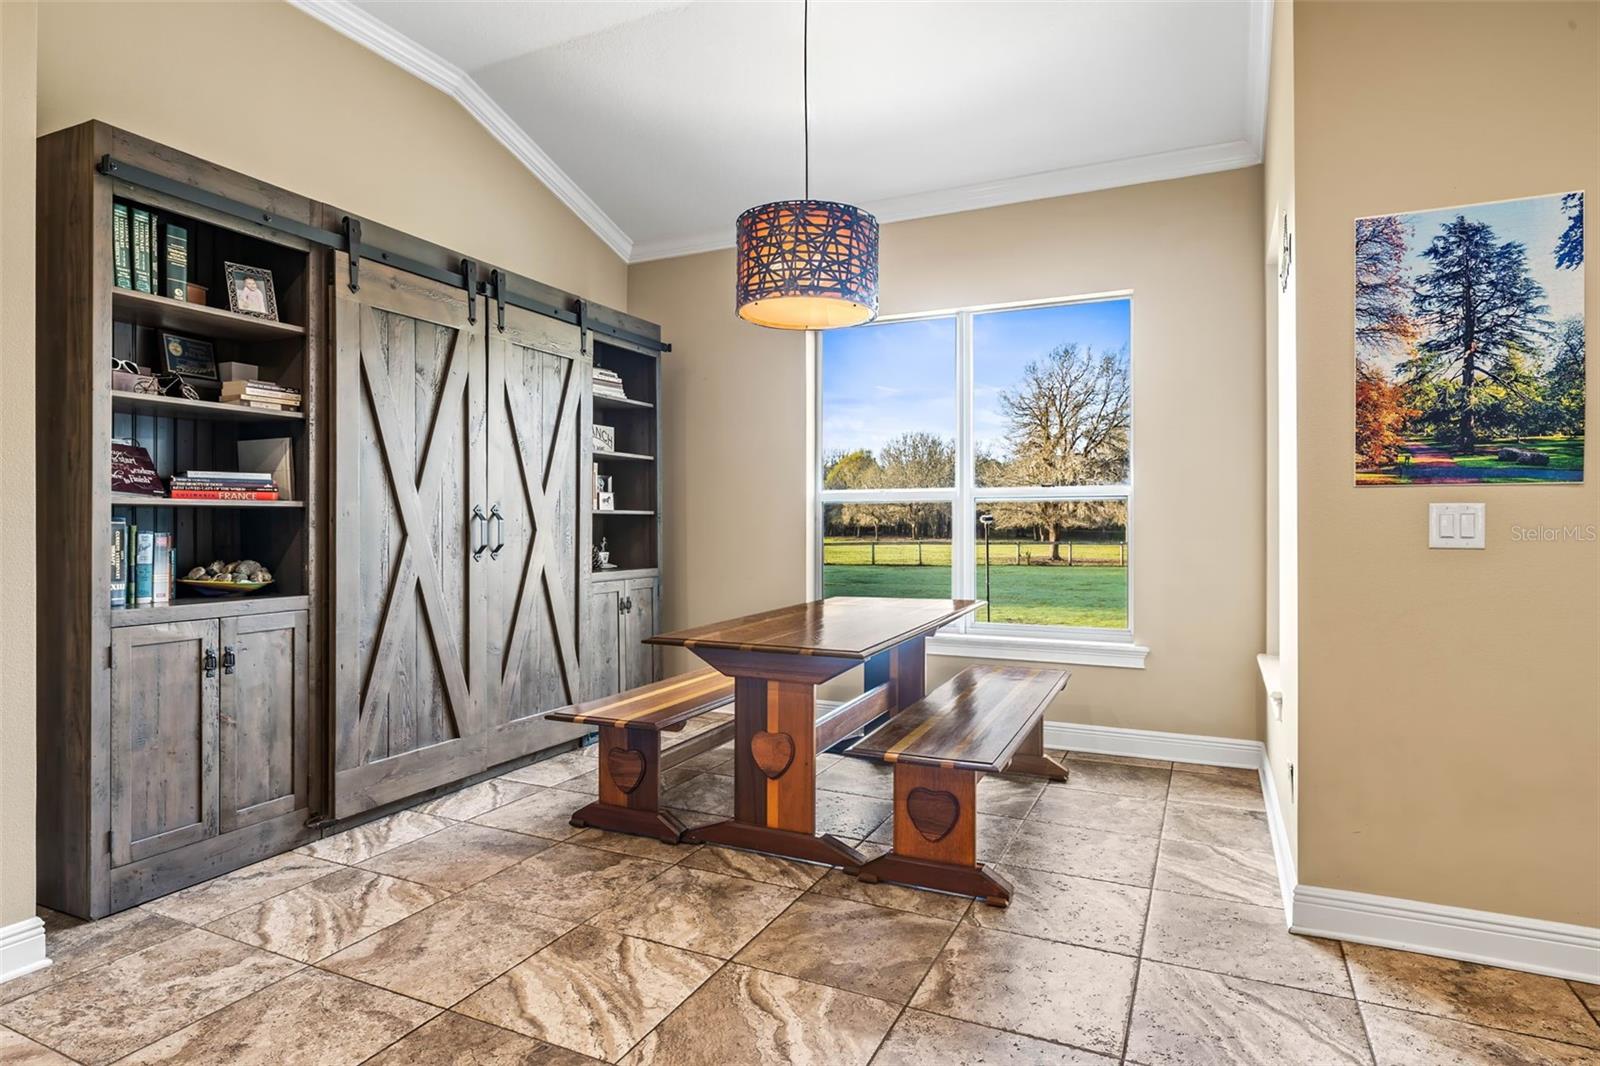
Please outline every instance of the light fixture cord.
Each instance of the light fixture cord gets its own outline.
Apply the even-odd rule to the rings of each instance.
[[[803,89],[804,157],[804,189],[803,198],[809,200],[809,86],[808,78],[809,70],[809,0],[803,0],[803,37],[802,57],[803,75],[802,79]]]

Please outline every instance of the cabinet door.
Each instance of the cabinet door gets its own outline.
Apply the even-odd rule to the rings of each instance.
[[[488,502],[491,548],[486,560],[488,591],[486,707],[488,723],[500,736],[491,745],[497,759],[507,759],[581,734],[583,730],[542,722],[542,713],[578,701],[581,684],[578,647],[580,576],[588,567],[585,473],[589,466],[585,394],[591,378],[590,365],[582,356],[579,327],[514,307],[506,307],[503,324],[488,330]]]
[[[625,583],[621,628],[622,688],[627,689],[650,683],[658,678],[657,666],[658,652],[654,646],[642,643],[645,638],[654,635],[657,630],[657,582],[654,578],[632,579]]]
[[[369,261],[361,263],[359,292],[336,284],[334,306],[334,615],[333,814],[340,819],[458,779],[481,768],[485,553],[475,557],[473,541],[487,534],[472,512],[484,505],[485,303],[461,290]],[[335,277],[347,277],[347,258],[337,252]]]
[[[308,807],[307,613],[287,612],[221,621],[220,736],[220,829],[224,833]]]
[[[623,594],[622,582],[594,582],[590,589],[582,646],[583,699],[593,699],[618,692],[620,683],[620,606]]]
[[[111,864],[119,866],[214,837],[218,831],[218,622],[194,621],[113,629],[110,774]]]

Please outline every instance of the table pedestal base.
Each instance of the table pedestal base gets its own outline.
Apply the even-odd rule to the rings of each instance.
[[[854,874],[866,862],[865,855],[829,834],[815,835],[765,827],[730,819],[686,830],[682,838],[685,842],[718,844],[812,862],[843,867],[846,873]]]
[[[864,883],[887,882],[981,898],[989,906],[1006,907],[1014,890],[1012,884],[1000,874],[979,863],[969,867],[918,859],[891,852],[872,860],[860,868],[857,878]]]

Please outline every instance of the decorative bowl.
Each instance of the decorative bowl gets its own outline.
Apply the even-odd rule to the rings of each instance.
[[[253,593],[272,585],[274,581],[258,582],[238,582],[221,579],[199,579],[179,578],[177,583],[205,596],[219,596],[242,595]]]

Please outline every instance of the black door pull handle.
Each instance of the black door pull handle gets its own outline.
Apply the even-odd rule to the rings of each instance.
[[[223,673],[230,675],[234,674],[237,660],[233,646],[225,646],[223,650],[222,661]]]

